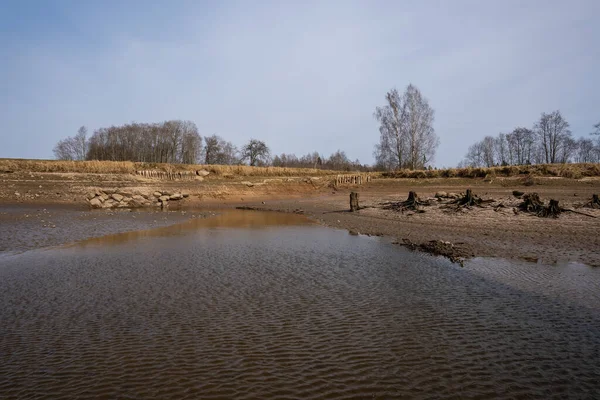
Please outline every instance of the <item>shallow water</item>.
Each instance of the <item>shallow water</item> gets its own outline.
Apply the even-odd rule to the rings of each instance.
[[[44,249],[0,258],[0,398],[275,398],[520,398],[597,398],[600,394],[600,277],[597,270],[582,266],[553,266],[516,264],[501,260],[474,260],[461,269],[445,260],[410,252],[382,240],[311,225],[300,216],[238,211],[171,227],[104,237],[58,248]]]

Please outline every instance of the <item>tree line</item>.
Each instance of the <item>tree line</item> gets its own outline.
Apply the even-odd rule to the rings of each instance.
[[[267,166],[328,169],[333,170],[362,170],[369,169],[357,160],[351,161],[343,151],[338,150],[327,158],[315,152],[299,157],[293,154],[282,154],[271,157],[271,151],[265,142],[253,138],[240,148],[217,135],[202,137],[199,133],[196,125],[192,121],[172,120],[159,123],[134,123],[97,129],[88,139],[86,126],[82,126],[76,135],[60,140],[53,149],[56,158],[62,160],[129,161],[155,163],[213,164],[227,165],[246,164],[253,166]]]
[[[271,166],[297,168],[314,168],[334,170],[347,170],[396,169],[400,168],[421,169],[431,165],[439,142],[433,128],[434,112],[423,95],[414,85],[410,84],[402,95],[394,88],[386,94],[386,104],[382,107],[377,107],[374,116],[380,124],[380,140],[375,149],[376,164],[374,168],[360,163],[359,159],[352,161],[341,149],[326,157],[316,151],[299,157],[294,154],[283,154],[272,156],[269,147],[263,141],[252,139],[241,148],[217,135],[201,137],[195,124],[191,121],[173,120],[156,123],[134,123],[97,129],[88,139],[86,126],[82,126],[76,135],[60,140],[54,147],[55,158],[63,160],[93,160],[130,161],[156,163],[215,164],[248,164],[252,166]]]
[[[173,120],[156,123],[134,123],[97,129],[88,140],[86,127],[81,127],[76,135],[59,141],[54,148],[56,158],[64,160],[95,160],[132,161],[157,163],[214,164],[248,164],[252,166],[272,166],[296,168],[317,168],[335,170],[386,170],[431,168],[440,141],[433,126],[435,114],[427,99],[415,85],[409,84],[401,94],[395,87],[386,93],[384,106],[376,107],[373,115],[379,124],[379,140],[374,149],[375,165],[371,167],[349,159],[344,151],[338,150],[326,158],[316,151],[299,157],[294,154],[283,154],[272,156],[267,143],[253,138],[240,148],[217,135],[201,137],[195,124],[191,121]],[[540,118],[531,128],[518,127],[509,133],[501,133],[495,137],[489,136],[470,146],[464,159],[458,166],[487,166],[579,162],[600,162],[600,122],[594,126],[594,133],[599,139],[586,138],[574,139],[566,120],[558,110],[550,113],[542,113]]]
[[[590,134],[598,136],[597,140],[583,137],[574,140],[569,124],[559,110],[548,113],[542,113],[539,119],[532,128],[518,127],[509,133],[500,133],[496,137],[488,136],[470,146],[460,166],[485,167],[508,165],[517,165],[563,163],[576,162],[581,163],[600,162],[600,122],[594,126],[594,131]]]

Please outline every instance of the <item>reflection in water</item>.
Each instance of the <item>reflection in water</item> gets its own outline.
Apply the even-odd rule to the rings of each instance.
[[[278,212],[260,212],[235,209],[237,210],[225,210],[213,213],[203,218],[193,218],[183,223],[153,229],[125,232],[88,239],[71,244],[65,247],[75,246],[80,247],[84,247],[92,245],[113,245],[131,241],[146,237],[172,236],[181,235],[204,228],[250,228],[255,229],[279,226],[289,226],[310,225],[313,223],[304,216],[294,214]]]
[[[597,398],[600,393],[600,308],[581,305],[597,298],[589,291],[572,300],[521,288],[504,273],[502,279],[453,266],[446,261],[407,251],[379,240],[303,224],[303,218],[281,214],[237,213],[195,221],[173,230],[81,246],[25,253],[0,262],[0,398],[171,398],[175,399],[268,398],[468,398]],[[552,285],[568,293],[578,280],[563,281],[548,275],[540,285]],[[599,287],[598,275],[588,270],[579,278]]]

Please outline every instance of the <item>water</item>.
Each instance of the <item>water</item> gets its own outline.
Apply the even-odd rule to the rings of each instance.
[[[490,398],[599,398],[600,392],[600,276],[597,270],[582,266],[549,266],[511,263],[500,260],[474,260],[461,269],[445,260],[407,251],[380,239],[358,236],[309,224],[302,217],[274,213],[236,212],[166,228],[109,236],[62,247],[38,250],[0,258],[0,398],[106,398],[239,399]]]

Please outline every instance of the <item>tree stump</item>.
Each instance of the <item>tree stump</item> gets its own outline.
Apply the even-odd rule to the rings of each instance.
[[[543,207],[538,214],[538,216],[543,217],[550,217],[557,218],[563,210],[560,208],[558,200],[555,200],[551,199],[548,206],[547,207]]]
[[[594,194],[593,193],[592,198],[589,202],[584,205],[584,207],[595,209],[600,209],[600,201],[599,196],[598,194]]]
[[[538,193],[531,193],[525,194],[522,198],[523,202],[517,207],[522,211],[533,213],[539,213],[543,209],[544,205],[540,199]]]
[[[358,211],[359,209],[359,194],[355,192],[351,192],[350,195],[350,210],[351,212]]]
[[[419,206],[428,206],[431,204],[427,201],[423,201],[419,200],[418,196],[415,191],[410,191],[407,200],[398,202],[393,202],[383,203],[385,209],[390,209],[396,211],[413,210],[423,212],[423,211],[419,209]]]

